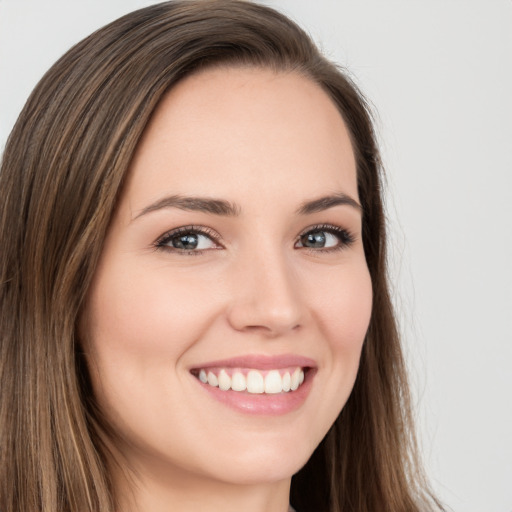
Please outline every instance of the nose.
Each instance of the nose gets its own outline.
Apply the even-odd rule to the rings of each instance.
[[[228,321],[234,329],[244,332],[258,332],[269,338],[277,337],[301,328],[304,323],[306,315],[306,308],[301,296],[298,275],[283,255],[267,254],[254,257],[240,264],[231,275],[232,298],[228,312]]]

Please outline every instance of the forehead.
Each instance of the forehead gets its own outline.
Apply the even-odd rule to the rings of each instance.
[[[340,113],[328,95],[316,84],[309,79],[295,72],[276,72],[266,69],[241,67],[237,68],[214,68],[199,72],[181,81],[165,96],[155,112],[139,144],[132,163],[127,187],[129,193],[141,198],[156,199],[159,187],[161,193],[215,195],[235,195],[265,189],[291,190],[296,186],[304,195],[306,187],[311,195],[341,190],[357,197],[355,162],[349,135]]]

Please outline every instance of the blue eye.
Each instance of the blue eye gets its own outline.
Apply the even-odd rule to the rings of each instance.
[[[177,252],[189,253],[194,252],[200,252],[204,250],[215,249],[219,247],[214,239],[216,237],[205,228],[183,227],[167,233],[160,239],[156,242],[155,246],[160,249],[169,250]]]
[[[318,226],[311,229],[299,236],[296,246],[300,248],[331,250],[341,249],[351,245],[354,241],[354,237],[346,230],[336,226],[326,225],[324,226]]]
[[[174,252],[178,254],[201,254],[203,251],[221,248],[216,232],[208,228],[200,226],[185,226],[169,231],[153,244],[157,249]],[[337,226],[331,225],[322,225],[310,228],[298,237],[295,247],[324,252],[340,250],[349,246],[353,243],[355,239],[347,230]]]

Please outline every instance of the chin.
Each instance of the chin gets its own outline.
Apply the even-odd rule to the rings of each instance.
[[[232,466],[228,467],[224,467],[222,471],[216,473],[215,478],[237,485],[255,485],[267,483],[277,482],[289,479],[303,467],[309,459],[311,454],[301,457],[290,457],[288,453],[286,456],[274,457],[263,460],[259,460],[251,462],[243,461],[238,461]]]
[[[256,437],[244,448],[232,450],[230,454],[218,454],[212,460],[216,461],[211,475],[230,483],[241,484],[256,484],[281,481],[289,479],[305,465],[318,445],[317,441],[291,436],[288,431],[285,438],[277,437],[271,441]]]

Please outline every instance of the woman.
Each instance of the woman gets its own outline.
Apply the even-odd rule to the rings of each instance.
[[[366,103],[348,78],[320,54],[303,31],[272,9],[245,2],[170,2],[143,9],[115,21],[75,46],[50,69],[30,97],[6,145],[0,175],[2,252],[1,261],[1,511],[254,510],[284,512],[289,503],[299,511],[412,511],[441,509],[423,481],[415,453],[405,373],[386,283],[385,237],[377,147]]]

